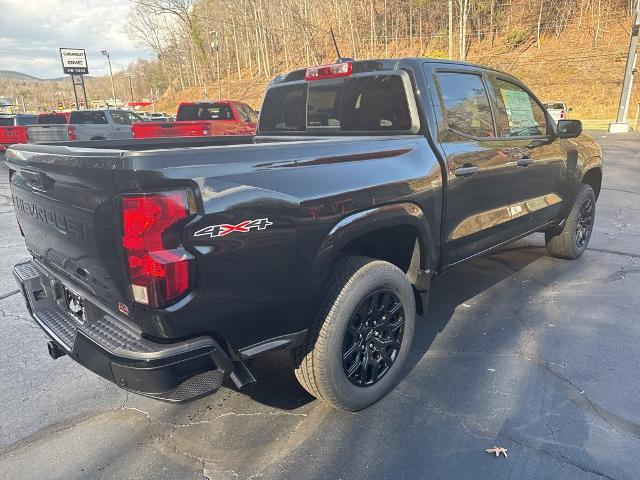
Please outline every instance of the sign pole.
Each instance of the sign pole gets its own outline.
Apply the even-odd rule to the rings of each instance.
[[[85,104],[85,109],[88,109],[89,107],[89,103],[87,97],[84,80],[84,75],[80,75],[81,82],[83,93]]]
[[[70,79],[72,80],[73,89],[75,100],[76,110],[79,110],[79,105],[77,92],[76,87],[76,83],[73,75],[70,75]]]
[[[635,74],[636,58],[638,47],[638,38],[640,30],[640,0],[637,5],[634,23],[632,27],[630,42],[620,98],[616,121],[609,124],[609,132],[616,133],[629,132],[629,126],[627,122],[627,118],[633,82],[633,75]]]

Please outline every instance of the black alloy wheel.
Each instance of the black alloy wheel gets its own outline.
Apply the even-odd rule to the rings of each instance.
[[[389,290],[377,290],[369,295],[358,307],[351,317],[345,333],[342,351],[344,372],[351,383],[360,387],[366,387],[376,384],[389,370],[395,361],[400,350],[404,333],[405,313],[403,305],[398,296]]]
[[[576,245],[581,249],[588,241],[592,231],[594,216],[593,217],[594,203],[590,197],[587,197],[584,201],[581,207],[576,229]]]

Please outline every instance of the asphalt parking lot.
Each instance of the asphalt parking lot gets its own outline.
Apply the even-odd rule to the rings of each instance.
[[[640,135],[594,134],[605,149],[605,175],[596,218],[596,227],[588,250],[580,260],[569,262],[547,257],[542,235],[536,235],[444,274],[434,282],[430,312],[419,324],[404,379],[392,393],[369,409],[354,415],[331,410],[302,391],[286,366],[287,358],[277,353],[252,366],[260,383],[242,394],[227,386],[211,396],[185,405],[169,405],[126,393],[63,357],[53,362],[47,354],[45,336],[31,321],[11,275],[12,265],[27,256],[13,213],[4,165],[0,176],[0,478],[13,479],[337,479],[512,479],[583,479],[587,478],[637,479],[640,475],[640,158]],[[508,458],[494,458],[484,450],[495,445],[508,448]]]

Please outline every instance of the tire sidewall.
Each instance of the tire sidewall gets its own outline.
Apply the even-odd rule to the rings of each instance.
[[[592,188],[588,185],[583,185],[578,194],[570,216],[571,226],[571,233],[572,245],[575,258],[580,257],[584,252],[588,246],[592,235],[595,221],[596,209],[596,203],[595,194]],[[578,223],[582,206],[585,200],[590,197],[593,204],[592,217],[592,223],[587,240],[582,247],[579,247],[576,242],[576,238]]]
[[[331,311],[333,317],[334,326],[328,336],[325,370],[328,382],[335,396],[350,410],[360,410],[374,403],[385,395],[395,385],[410,350],[415,324],[415,300],[411,286],[402,271],[393,265],[382,261],[375,261],[364,266],[355,273],[341,292]],[[350,382],[343,369],[342,352],[344,338],[349,321],[359,305],[368,295],[379,290],[389,290],[396,294],[403,304],[405,317],[404,331],[399,353],[388,372],[376,384],[366,387],[359,387]]]

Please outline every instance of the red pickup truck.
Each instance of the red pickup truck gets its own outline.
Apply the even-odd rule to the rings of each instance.
[[[28,114],[10,114],[5,115],[0,115],[0,152],[6,151],[10,145],[28,142],[28,138],[26,125],[35,124],[37,120],[37,116]]]
[[[175,137],[235,135],[255,135],[258,117],[251,107],[241,102],[222,100],[218,101],[184,102],[179,105],[175,122],[141,122],[132,124],[132,138]]]

